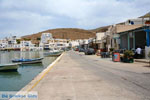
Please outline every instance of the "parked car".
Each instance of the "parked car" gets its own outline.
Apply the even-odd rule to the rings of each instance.
[[[75,51],[79,51],[79,48],[76,48]]]
[[[84,52],[84,48],[79,48],[79,52]]]
[[[79,48],[76,47],[72,49],[75,51],[79,51]]]
[[[84,50],[85,55],[90,55],[95,54],[95,50],[92,48],[88,48]]]

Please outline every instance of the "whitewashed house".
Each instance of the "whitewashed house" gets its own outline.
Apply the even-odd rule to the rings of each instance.
[[[150,12],[148,12],[148,13],[138,18],[132,19],[128,19],[125,23],[125,25],[143,25],[147,26],[148,25],[149,27],[150,23]]]
[[[88,39],[82,39],[78,40],[79,42],[80,47],[85,49],[89,47],[89,43],[92,42],[92,38]]]
[[[96,43],[98,47],[98,49],[103,49],[104,47],[102,43],[103,43],[102,40],[105,35],[105,32],[98,32],[100,33],[96,33]]]
[[[69,41],[71,42],[69,43],[71,47],[74,47],[79,46],[79,41],[77,40],[71,40],[73,41]]]
[[[8,45],[8,41],[6,39],[2,39],[1,41],[0,39],[0,49],[3,49],[7,47]]]
[[[144,18],[146,19],[141,18],[138,18],[134,19],[128,19],[125,23],[125,25],[144,25],[147,21],[148,20],[150,19],[148,18]]]
[[[20,48],[20,44],[17,44],[17,39],[21,39],[16,37],[17,36],[13,36],[11,37],[7,37],[4,39],[0,40],[0,48],[3,49],[8,49],[19,50]]]
[[[44,49],[42,50],[49,50],[55,48],[62,49],[60,48],[65,48],[69,46],[69,40],[67,39],[55,39],[53,38],[51,33],[42,33],[41,38],[40,44],[39,47],[42,48]]]
[[[21,41],[20,48],[21,46],[21,51],[31,51],[35,49],[35,44],[31,44],[33,43],[30,41]]]
[[[40,50],[47,49],[45,50],[49,49],[49,41],[53,39],[52,34],[50,33],[42,33],[41,38],[41,40],[39,46],[39,47]]]
[[[56,39],[54,40],[55,42],[55,47],[59,49],[64,48],[70,47],[69,46],[69,40],[65,39]]]
[[[50,33],[42,33],[41,38],[41,43],[43,43],[44,44],[49,42],[49,40],[53,39],[52,34]]]

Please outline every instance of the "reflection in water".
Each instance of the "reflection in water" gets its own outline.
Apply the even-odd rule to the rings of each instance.
[[[22,75],[18,72],[0,72],[0,78],[7,78],[18,77],[18,78]]]
[[[20,67],[24,67],[33,66],[39,67],[43,67],[43,63],[36,63],[32,64],[21,64]]]
[[[25,52],[15,51],[12,51],[8,52],[1,52],[0,55],[0,64],[4,63],[2,64],[8,63],[12,63],[11,60],[16,59],[24,58],[28,59],[29,57],[29,59],[34,58],[38,58],[43,57],[43,52],[36,52],[30,51],[32,52]]]
[[[15,91],[19,90],[27,84],[45,68],[52,62],[57,58],[55,57],[44,57],[44,60],[43,58],[42,63],[32,64],[26,64],[20,65],[17,72],[0,72],[0,91]],[[5,52],[1,52],[0,50],[0,64],[12,63],[11,61],[12,59],[25,58],[36,58],[43,57],[43,52],[21,52],[17,51]]]

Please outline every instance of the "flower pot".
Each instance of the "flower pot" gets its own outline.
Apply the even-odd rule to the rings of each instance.
[[[122,61],[126,63],[133,63],[134,61],[134,59],[132,58],[123,58],[123,60]]]

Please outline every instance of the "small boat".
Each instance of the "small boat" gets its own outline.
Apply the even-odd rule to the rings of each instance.
[[[44,58],[38,58],[28,59],[20,58],[22,59],[17,59],[11,61],[15,63],[16,63],[20,62],[18,63],[25,64],[29,64],[42,63],[42,59]]]
[[[49,52],[45,52],[44,55],[47,56],[60,56],[62,53],[62,51],[58,50],[50,50]]]
[[[0,64],[0,72],[9,71],[17,71],[18,67],[19,67],[19,63],[14,63],[10,64]]]

